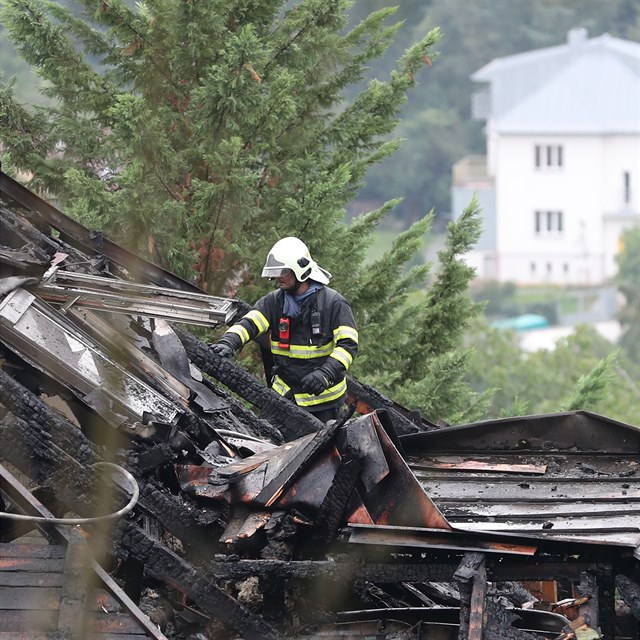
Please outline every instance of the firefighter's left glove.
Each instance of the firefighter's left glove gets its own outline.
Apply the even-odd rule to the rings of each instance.
[[[329,387],[331,383],[326,373],[320,368],[318,368],[306,375],[301,380],[301,385],[304,392],[314,395],[319,395]]]

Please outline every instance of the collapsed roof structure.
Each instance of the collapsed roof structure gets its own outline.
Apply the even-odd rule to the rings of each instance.
[[[2,172],[0,182],[0,638],[31,638],[430,638],[440,639],[639,638],[640,606],[640,429],[586,411],[503,419],[452,427],[436,425],[353,379],[349,380],[350,416],[327,427],[232,362],[218,358],[188,326],[228,324],[251,308],[241,300],[212,297],[78,224]],[[43,537],[38,545],[23,542],[35,526]]]

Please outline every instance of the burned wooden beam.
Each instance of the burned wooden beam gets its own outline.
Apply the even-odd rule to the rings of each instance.
[[[100,455],[101,449],[85,437],[81,431],[48,405],[0,368],[0,404],[17,417],[29,425],[29,429],[33,432],[29,439],[34,453],[46,458],[50,455],[49,448],[53,443],[79,462],[88,463],[96,461]],[[10,446],[12,442],[8,440],[5,446]]]
[[[423,582],[451,582],[458,564],[448,558],[435,562],[426,563],[415,561],[401,562],[390,559],[387,563],[341,555],[333,560],[299,560],[257,559],[253,560],[232,558],[226,559],[220,554],[219,559],[206,564],[206,571],[217,579],[242,580],[252,576],[279,576],[292,580],[305,580],[323,577],[330,580],[347,581],[367,580],[374,583]]]
[[[620,592],[622,598],[625,603],[630,609],[635,619],[639,622],[638,627],[640,632],[640,585],[624,574],[618,574],[615,579],[615,583]]]
[[[281,431],[286,440],[292,440],[321,429],[323,424],[312,415],[299,407],[294,403],[280,396],[230,360],[218,357],[208,346],[191,334],[178,327],[173,328],[184,345],[190,358],[197,367],[261,410],[261,418],[269,422]]]
[[[363,467],[363,455],[359,452],[351,454],[343,452],[341,456],[341,461],[331,486],[325,498],[320,507],[316,521],[316,529],[311,537],[315,544],[320,544],[321,548],[331,543],[337,537],[339,528],[344,519],[346,510],[355,488],[360,479],[360,474]]]
[[[460,596],[460,624],[458,636],[459,640],[482,640],[482,630],[485,625],[485,616],[484,603],[487,588],[486,577],[485,556],[480,553],[470,553],[465,555],[455,573],[454,578],[458,585]]]
[[[188,596],[195,604],[212,617],[224,622],[242,634],[246,640],[279,640],[282,636],[275,628],[266,622],[262,616],[245,607],[218,586],[215,579],[204,577],[196,568],[133,524],[123,523],[121,530],[121,549],[135,555],[144,565],[146,573],[172,586]]]
[[[368,413],[380,409],[387,411],[398,435],[404,435],[437,429],[438,426],[399,405],[371,387],[360,382],[353,378],[348,378],[348,392],[350,402],[356,402],[358,413]]]

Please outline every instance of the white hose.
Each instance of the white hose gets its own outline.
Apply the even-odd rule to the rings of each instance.
[[[107,462],[99,462],[90,466],[94,467],[107,467],[119,472],[129,481],[132,495],[127,505],[115,512],[107,515],[83,518],[64,518],[46,517],[15,514],[4,512],[0,512],[0,517],[15,520],[65,525],[78,525],[91,523],[118,518],[124,515],[133,509],[138,500],[140,492],[138,485],[133,475],[119,465]]]

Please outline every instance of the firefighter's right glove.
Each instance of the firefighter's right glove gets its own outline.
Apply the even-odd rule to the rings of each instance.
[[[301,380],[302,390],[309,394],[318,395],[327,389],[330,385],[330,381],[326,373],[320,368],[318,368],[306,375]]]
[[[211,348],[214,353],[220,357],[225,358],[231,358],[235,354],[235,350],[232,347],[225,343],[216,343],[212,345],[211,344]]]
[[[237,337],[233,334],[227,334],[221,338],[218,342],[211,345],[211,350],[220,357],[225,358],[230,358],[235,355],[236,352],[240,345],[235,342],[239,342],[239,338],[236,340],[232,339]]]

